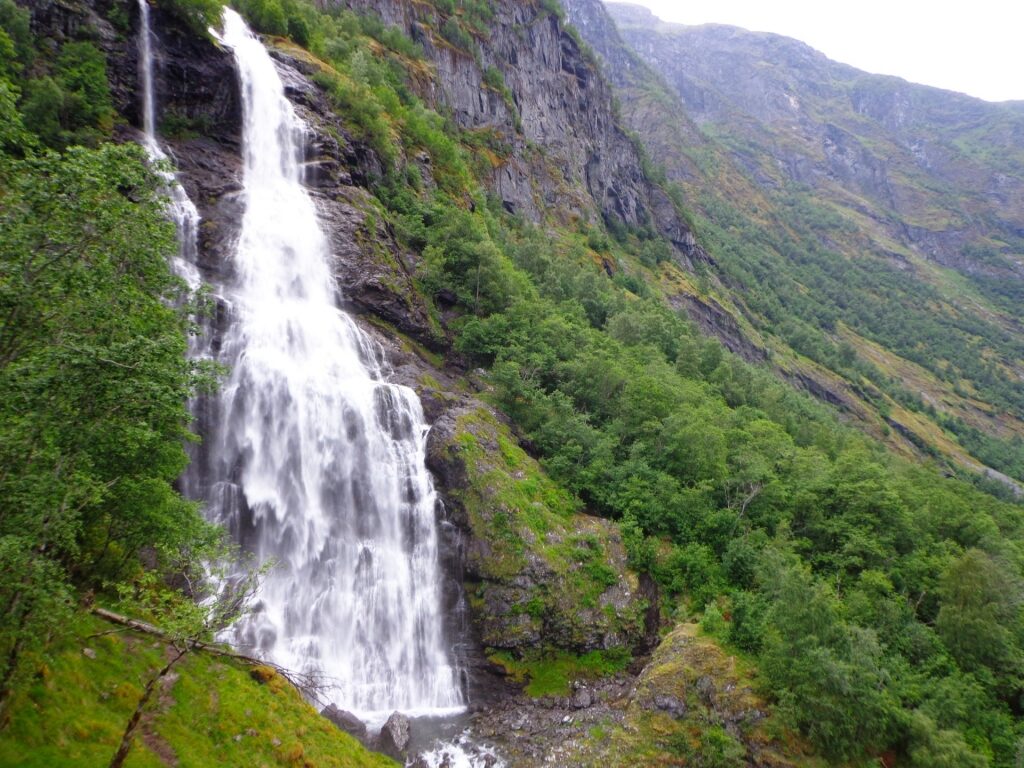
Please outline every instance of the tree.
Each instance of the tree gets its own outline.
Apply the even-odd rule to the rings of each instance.
[[[785,565],[780,573],[768,574],[773,603],[769,616],[772,629],[765,639],[762,669],[779,694],[780,701],[795,722],[828,757],[844,761],[859,757],[887,744],[893,733],[898,704],[886,690],[887,676],[880,647],[873,631],[846,625],[841,619],[841,604],[827,588],[815,582],[807,570]]]
[[[1022,655],[1015,636],[1019,623],[1019,614],[1022,602],[1022,588],[1019,580],[1013,577],[1009,567],[998,563],[981,549],[970,549],[950,565],[943,577],[940,586],[941,605],[936,622],[936,629],[953,656],[966,671],[975,671],[986,668],[996,674],[1006,687],[1019,687],[1022,670]]]
[[[168,257],[176,251],[173,226],[162,217],[161,181],[147,169],[141,148],[109,145],[95,151],[81,148],[20,158],[0,155],[0,521],[0,709],[5,707],[27,657],[42,648],[51,632],[59,631],[72,586],[92,586],[119,579],[136,569],[141,548],[156,545],[179,547],[204,534],[205,526],[195,504],[182,499],[172,485],[188,462],[183,446],[191,437],[186,401],[203,378],[185,356],[188,321],[181,304],[187,295],[183,283],[171,274]]]

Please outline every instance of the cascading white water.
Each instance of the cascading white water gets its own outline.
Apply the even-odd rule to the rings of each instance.
[[[190,288],[197,289],[201,283],[196,266],[198,228],[200,217],[196,208],[181,185],[167,168],[168,158],[157,138],[155,125],[156,103],[153,78],[153,62],[152,35],[148,0],[138,0],[140,27],[138,42],[143,101],[142,105],[143,145],[152,162],[157,165],[158,173],[166,180],[169,202],[168,211],[177,228],[179,251],[173,265],[176,273],[188,282]]]
[[[210,513],[260,559],[274,558],[279,563],[267,579],[253,614],[235,626],[231,639],[238,646],[264,654],[286,668],[322,677],[329,700],[375,724],[395,710],[411,714],[457,711],[464,706],[458,676],[443,639],[441,578],[435,517],[436,495],[425,464],[426,426],[419,400],[411,389],[386,382],[382,351],[337,305],[327,246],[313,201],[302,182],[304,126],[284,94],[283,84],[267,51],[236,12],[226,8],[220,42],[233,51],[241,82],[244,125],[244,212],[235,257],[236,281],[224,291],[233,311],[220,356],[232,371],[221,396],[208,479]]]

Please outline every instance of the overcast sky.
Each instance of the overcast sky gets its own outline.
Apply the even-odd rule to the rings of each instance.
[[[731,24],[753,30],[774,32],[802,40],[831,58],[873,73],[896,75],[912,81],[958,91],[989,100],[1024,99],[1024,0],[846,0],[837,3],[826,0],[629,0],[648,7],[662,19],[686,24],[717,23]]]

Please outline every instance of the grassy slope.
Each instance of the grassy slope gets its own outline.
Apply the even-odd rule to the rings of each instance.
[[[366,750],[317,713],[287,681],[275,674],[262,684],[250,675],[250,668],[238,662],[198,652],[181,661],[172,682],[152,702],[126,764],[133,768],[227,766],[331,766],[350,768],[396,765],[389,759]],[[15,701],[10,724],[0,735],[0,765],[51,768],[55,766],[102,767],[109,763],[149,675],[164,661],[165,644],[151,637],[132,632],[124,632],[96,617],[78,614],[72,631],[52,649],[52,658],[42,665],[34,681]],[[85,648],[96,654],[91,659]]]

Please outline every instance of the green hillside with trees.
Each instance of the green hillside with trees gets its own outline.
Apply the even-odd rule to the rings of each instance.
[[[742,295],[743,322],[850,380],[883,412],[890,401],[939,421],[972,455],[1020,478],[1019,443],[927,409],[898,377],[866,362],[857,346],[863,336],[1000,409],[1019,410],[1024,394],[999,361],[1021,359],[1021,340],[998,322],[951,311],[953,288],[975,291],[994,313],[1001,304],[979,286],[911,280],[881,257],[841,258],[820,242],[820,231],[852,236],[841,215],[801,191],[786,199],[802,216],[766,228],[739,200],[681,199],[701,212],[696,229],[720,274],[687,275],[661,234],[616,223],[576,222],[556,210],[537,224],[507,212],[485,184],[504,137],[462,130],[416,95],[426,68],[418,45],[374,18],[296,0],[245,0],[239,9],[284,52],[301,47],[346,128],[376,152],[382,171],[372,182],[374,211],[419,258],[415,284],[443,334],[449,374],[483,369],[484,396],[508,417],[520,442],[580,509],[616,522],[633,568],[657,581],[668,625],[697,618],[708,637],[756,668],[771,706],[832,765],[902,765],[920,768],[1018,765],[1024,740],[1021,706],[1024,682],[1024,508],[1006,493],[989,493],[928,458],[903,455],[778,378],[770,363],[748,363],[703,334],[671,301],[679,282]],[[79,607],[92,600],[146,606],[154,623],[181,615],[182,600],[163,601],[171,575],[200,563],[218,536],[172,485],[187,463],[183,444],[192,439],[186,399],[218,378],[185,358],[191,319],[202,306],[169,271],[174,232],[161,215],[159,185],[136,146],[110,142],[115,124],[100,50],[87,40],[65,43],[55,56],[43,55],[22,7],[0,0],[0,323],[0,756],[42,748],[33,710],[56,696],[46,683],[51,672],[100,689],[154,662],[136,658],[112,669],[118,640],[97,639],[106,677],[97,677],[74,651],[75,633],[103,632]],[[176,745],[212,737],[199,710],[215,660],[195,654],[188,684],[155,731]],[[487,0],[432,0],[438,36],[470,58],[493,14]],[[217,17],[216,5],[179,0],[165,6],[200,29]],[[230,665],[216,669],[234,698],[247,697],[245,676]],[[257,759],[229,744],[194,765]],[[119,690],[108,710],[122,717],[135,690]],[[742,765],[734,749],[721,748],[722,766]],[[73,724],[60,731],[69,742],[88,741]],[[431,170],[429,184],[413,159],[426,153]],[[116,1],[102,10],[114,20],[127,6]],[[264,759],[298,763],[269,747]],[[543,18],[560,17],[560,8],[544,3]],[[488,81],[500,93],[500,71]]]

